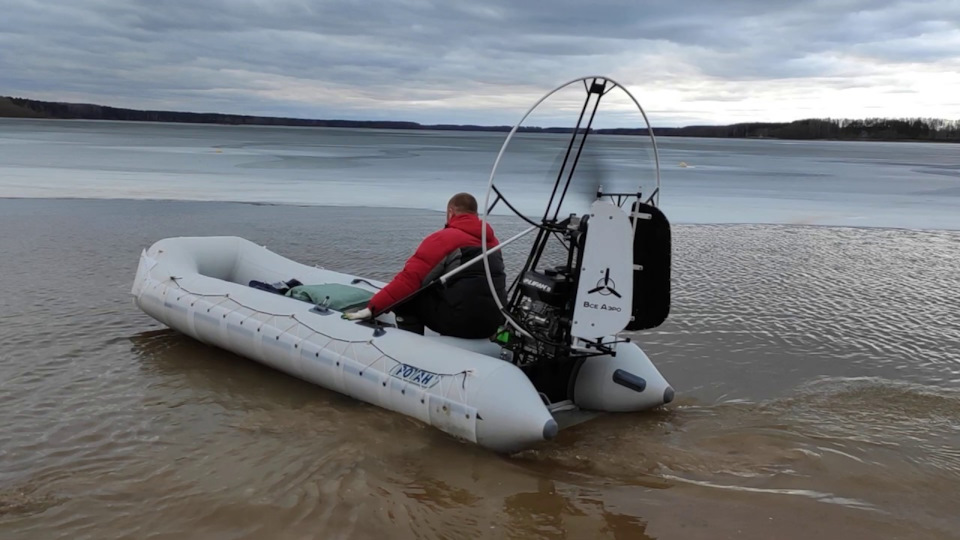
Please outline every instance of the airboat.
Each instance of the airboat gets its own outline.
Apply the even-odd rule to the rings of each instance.
[[[660,184],[659,163],[653,131],[640,104],[626,88],[608,77],[578,77],[552,90],[533,105],[507,135],[492,167],[482,213],[484,222],[501,202],[528,225],[523,231],[424,287],[441,286],[469,264],[482,264],[493,292],[488,254],[523,238],[533,238],[532,247],[503,300],[494,293],[505,322],[495,335],[482,339],[460,339],[427,331],[423,335],[399,329],[392,312],[364,321],[342,319],[343,312],[364,307],[362,301],[385,284],[368,278],[302,264],[239,237],[181,237],[161,239],[142,252],[131,292],[135,306],[156,320],[203,343],[222,348],[317,385],[424,422],[452,436],[505,454],[520,451],[554,438],[558,431],[599,413],[644,411],[672,402],[675,392],[637,343],[633,333],[657,327],[665,321],[670,309],[671,225],[659,207]],[[606,192],[598,185],[586,213],[561,213],[601,99],[615,88],[624,92],[640,112],[652,144],[654,173],[646,196],[640,184],[631,192]],[[558,90],[582,85],[586,95],[576,125],[570,130],[561,165],[543,214],[534,219],[519,211],[496,180],[497,170],[511,141],[531,113]],[[285,289],[292,279],[312,285],[322,298],[299,299],[276,291]],[[562,246],[561,257],[544,255],[550,241]]]

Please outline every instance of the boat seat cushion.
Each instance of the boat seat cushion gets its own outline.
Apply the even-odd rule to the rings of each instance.
[[[286,296],[316,304],[325,304],[328,308],[338,311],[346,311],[352,309],[365,307],[374,293],[361,288],[337,283],[329,283],[327,284],[299,285],[292,288],[286,292]]]

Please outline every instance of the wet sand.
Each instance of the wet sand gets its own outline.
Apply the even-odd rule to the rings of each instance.
[[[133,307],[129,293],[140,251],[160,238],[182,235],[239,235],[306,263],[389,280],[422,236],[442,225],[442,213],[408,210],[115,200],[0,199],[0,404],[0,537],[11,540],[43,538],[664,538],[958,538],[960,492],[960,346],[960,232],[759,225],[675,225],[674,300],[671,318],[661,328],[634,336],[677,390],[678,399],[661,411],[605,416],[562,432],[556,441],[514,456],[497,456],[401,416],[343,397],[169,331]],[[494,222],[502,238],[522,227],[505,217]],[[508,253],[508,262],[520,263],[520,248]]]

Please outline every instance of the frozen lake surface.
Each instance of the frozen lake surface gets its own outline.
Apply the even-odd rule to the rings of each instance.
[[[389,207],[442,210],[450,193],[469,190],[483,200],[492,166],[506,134],[496,133],[204,125],[4,119],[0,121],[0,197],[165,199],[312,205]],[[662,176],[661,205],[674,223],[770,223],[942,229],[960,229],[960,147],[953,144],[664,138],[658,140]],[[647,137],[597,136],[590,138],[577,177],[582,196],[575,197],[570,211],[580,211],[598,180],[608,190],[632,191],[639,182],[647,195],[656,187],[652,155]],[[519,134],[508,149],[496,181],[510,201],[532,216],[541,212],[568,138],[562,135]]]

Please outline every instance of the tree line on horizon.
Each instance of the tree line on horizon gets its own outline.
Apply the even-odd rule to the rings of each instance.
[[[721,126],[690,126],[678,128],[654,128],[655,135],[670,136],[733,138],[762,138],[808,140],[832,140],[927,141],[960,142],[960,120],[951,120],[932,118],[887,118],[843,119],[825,118],[823,119],[806,119],[783,123],[763,123],[759,122],[743,123]],[[640,133],[645,130],[607,130],[605,131],[622,133],[629,132]]]
[[[843,119],[826,118],[822,119],[806,119],[782,123],[754,122],[712,126],[653,127],[655,136],[726,138],[760,138],[810,140],[864,140],[960,142],[960,121],[931,118],[889,118]],[[455,124],[440,124],[426,125],[415,122],[395,121],[323,120],[208,113],[138,110],[86,104],[41,101],[15,97],[0,97],[0,117],[24,117],[35,118],[159,122],[247,125],[435,130],[490,131],[507,132],[513,126],[490,126]],[[646,135],[649,131],[645,128],[621,128],[593,129],[590,133],[632,135]],[[519,129],[524,132],[569,133],[572,128],[523,126]]]

